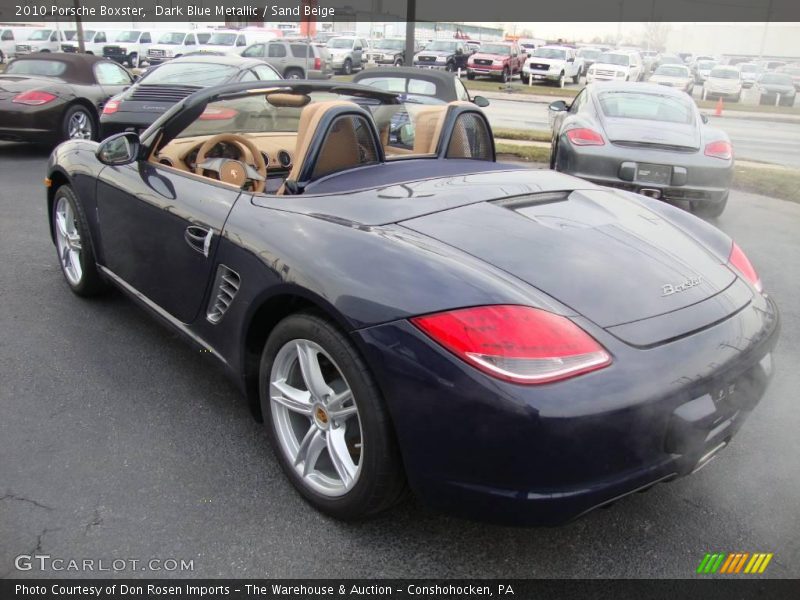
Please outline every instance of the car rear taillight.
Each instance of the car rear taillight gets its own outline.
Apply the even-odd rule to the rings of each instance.
[[[209,105],[199,117],[199,120],[224,120],[231,119],[237,116],[239,112],[234,109],[225,107],[210,107]]]
[[[45,92],[32,90],[21,93],[14,97],[12,101],[14,103],[18,103],[33,106],[37,106],[45,104],[55,100],[58,96]]]
[[[566,132],[567,137],[572,144],[579,146],[597,146],[604,145],[604,140],[601,134],[593,130],[586,128],[576,128]]]
[[[110,100],[104,105],[102,113],[104,115],[109,115],[114,113],[118,111],[121,104],[121,102],[116,100]]]
[[[445,348],[466,362],[486,373],[503,380],[523,384],[543,384],[565,379],[602,368],[611,363],[611,357],[603,347],[569,319],[543,310],[517,305],[495,305],[461,309],[413,318],[412,323]]]
[[[705,155],[726,160],[730,160],[733,155],[732,145],[727,141],[715,141],[706,145],[705,150]]]
[[[745,254],[737,244],[733,242],[731,251],[728,262],[730,266],[734,267],[743,277],[753,285],[758,292],[763,292],[763,285],[756,271]]]
[[[318,57],[314,59],[314,70],[321,70],[322,68],[322,63],[321,58]]]

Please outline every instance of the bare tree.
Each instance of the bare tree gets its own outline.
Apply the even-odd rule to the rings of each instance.
[[[670,24],[661,22],[648,22],[644,24],[641,43],[646,49],[650,50],[665,51],[670,29]]]

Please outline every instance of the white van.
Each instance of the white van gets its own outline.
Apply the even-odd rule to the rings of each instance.
[[[140,59],[145,60],[148,51],[153,44],[154,33],[150,31],[130,30],[117,32],[113,39],[103,46],[102,55],[118,63],[131,68],[135,68],[139,66]]]
[[[31,33],[39,29],[32,27],[10,27],[0,26],[0,64],[8,61],[16,55],[16,44],[25,41]]]
[[[199,50],[213,52],[222,52],[228,54],[234,53],[239,54],[249,43],[245,34],[237,30],[214,30],[211,34],[206,42],[199,43]]]
[[[68,40],[66,32],[57,30],[53,28],[37,28],[30,33],[24,41],[15,43],[15,56],[39,52],[55,52],[60,50],[59,43]]]
[[[85,53],[89,54],[103,56],[103,47],[112,39],[117,35],[117,31],[85,29],[83,33]],[[64,33],[69,41],[61,45],[62,51],[69,53],[76,53],[80,50],[76,31],[71,30]]]
[[[156,37],[154,42],[147,51],[146,61],[151,65],[155,65],[191,52],[197,51],[200,47],[198,40],[198,32],[191,30],[172,30],[161,33]],[[205,32],[200,32],[202,38]]]

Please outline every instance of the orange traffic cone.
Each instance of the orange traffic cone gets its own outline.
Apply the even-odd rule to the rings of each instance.
[[[723,101],[722,97],[720,97],[716,105],[714,115],[718,117],[722,116],[723,106]]]

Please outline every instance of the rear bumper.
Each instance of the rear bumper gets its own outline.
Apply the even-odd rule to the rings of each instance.
[[[0,102],[0,140],[36,143],[54,143],[60,140],[61,134],[61,121],[64,105],[63,101],[57,100],[40,108],[11,103],[11,100]]]
[[[667,199],[715,203],[723,201],[728,193],[733,175],[733,162],[705,156],[700,153],[685,153],[641,148],[628,148],[614,145],[575,147],[563,135],[558,144],[557,170],[599,184],[637,192],[644,190],[658,190],[652,196]],[[672,174],[669,183],[659,183],[643,180],[639,177],[639,165],[644,164],[671,166]]]
[[[754,292],[752,302],[737,314],[708,329],[644,351],[635,349],[579,318],[575,320],[610,350],[616,362],[605,369],[556,384],[529,387],[503,383],[478,373],[443,350],[405,321],[382,325],[357,332],[359,342],[378,379],[391,412],[411,487],[423,503],[467,517],[510,524],[551,525],[566,522],[595,508],[658,483],[691,473],[724,448],[762,397],[772,376],[771,351],[778,338],[779,318],[773,301]]]

